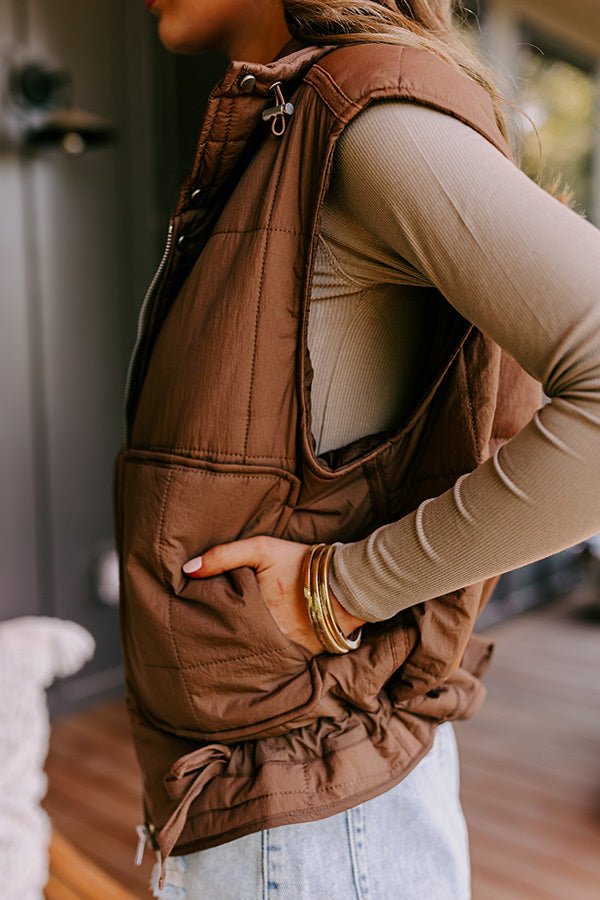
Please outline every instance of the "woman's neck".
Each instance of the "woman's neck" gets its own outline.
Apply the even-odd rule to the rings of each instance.
[[[282,3],[268,4],[268,15],[263,14],[254,22],[251,17],[238,29],[232,29],[226,51],[231,59],[267,64],[277,57],[282,49],[292,38],[285,20]],[[266,4],[260,4],[262,10]]]

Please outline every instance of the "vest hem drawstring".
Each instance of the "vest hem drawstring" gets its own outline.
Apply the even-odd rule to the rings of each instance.
[[[188,811],[192,803],[201,793],[208,782],[225,769],[231,757],[231,749],[224,745],[210,744],[183,757],[175,763],[164,780],[165,787],[170,797],[180,801],[167,821],[158,834],[158,859],[160,874],[158,884],[159,891],[164,888],[169,858],[185,826]]]

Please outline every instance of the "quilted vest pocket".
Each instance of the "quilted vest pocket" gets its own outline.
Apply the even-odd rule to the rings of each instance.
[[[283,471],[260,467],[219,464],[151,452],[128,451],[122,455],[118,507],[125,511],[120,523],[122,551],[122,630],[130,681],[144,713],[160,728],[195,739],[228,740],[256,737],[306,714],[318,701],[323,690],[319,670],[306,649],[290,641],[279,629],[261,596],[253,569],[242,568],[205,580],[186,579],[181,564],[216,544],[259,534],[278,535],[284,527],[299,487],[296,478]]]

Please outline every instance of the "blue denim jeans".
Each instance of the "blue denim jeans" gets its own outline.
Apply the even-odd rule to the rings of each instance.
[[[220,846],[169,861],[165,888],[153,894],[161,900],[467,900],[471,896],[467,832],[458,797],[458,758],[452,725],[446,724],[438,728],[433,748],[405,780],[386,793],[349,810],[319,821],[283,826],[252,834]]]

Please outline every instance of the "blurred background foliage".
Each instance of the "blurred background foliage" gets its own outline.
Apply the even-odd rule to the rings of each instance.
[[[483,0],[465,0],[458,20],[464,40],[480,58],[487,59],[498,80],[499,89],[518,109],[507,106],[507,115],[520,165],[531,178],[547,186],[558,182],[573,194],[573,205],[579,212],[593,216],[594,208],[593,188],[595,151],[599,102],[595,60],[588,59],[577,49],[532,25],[518,16],[512,18],[513,41],[508,58],[496,58],[490,47],[490,34],[497,25],[489,17],[490,5]]]
[[[518,103],[531,120],[521,117],[520,164],[529,176],[546,184],[558,178],[573,191],[576,207],[582,212],[589,211],[591,202],[593,153],[595,134],[596,85],[593,74],[569,62],[543,53],[533,45],[521,47],[519,56],[520,68]]]

